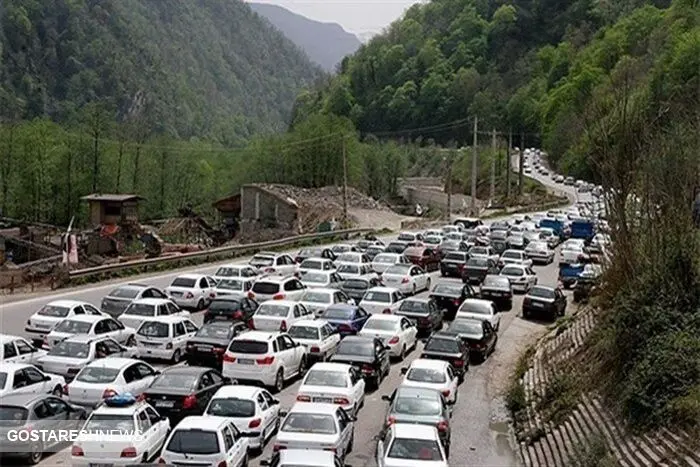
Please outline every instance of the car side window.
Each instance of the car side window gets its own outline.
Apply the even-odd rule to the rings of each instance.
[[[448,378],[448,381],[450,381],[454,379],[454,373],[451,367],[452,366],[448,366],[446,370]]]
[[[179,313],[180,311],[179,307],[176,304],[169,302],[165,304],[168,308],[171,314]]]
[[[217,373],[213,371],[212,371],[208,373],[208,374],[212,381],[212,385],[218,385],[223,383],[223,378]]]
[[[184,335],[186,334],[185,329],[185,328],[182,322],[179,322],[174,324],[174,335],[175,337]]]
[[[140,379],[140,375],[136,369],[136,365],[132,365],[124,370],[123,375],[123,377],[126,382],[126,383],[130,383],[138,379]]]
[[[51,412],[49,408],[44,401],[41,401],[36,404],[33,410],[34,416],[36,419],[41,420],[49,418],[51,416]]]
[[[367,316],[367,312],[362,308],[358,307],[356,311],[356,317],[358,318],[362,318],[366,316]]]
[[[69,412],[69,407],[67,403],[62,400],[55,397],[49,397],[44,400],[52,416],[67,413]]]
[[[199,282],[199,288],[204,289],[209,287],[209,285],[206,279],[207,278],[201,278]]]
[[[83,305],[83,306],[87,314],[92,315],[102,315],[102,314],[98,309],[93,306],[89,304],[88,304]]]
[[[85,311],[81,305],[74,307],[73,311],[75,315],[80,315],[85,314]]]
[[[25,341],[20,339],[15,341],[16,346],[19,353],[21,355],[32,353],[33,349],[33,347]]]
[[[286,349],[290,349],[295,347],[295,345],[293,341],[288,335],[283,335],[285,336],[281,336],[282,338]]]
[[[111,319],[106,321],[106,325],[110,332],[111,331],[117,331],[123,329],[124,329],[123,325],[119,322],[115,320]]]
[[[166,316],[170,314],[166,306],[164,304],[162,305],[158,305],[156,308],[156,314],[159,316]]]
[[[196,332],[198,328],[197,328],[191,321],[188,320],[184,321],[184,326],[187,334],[188,333]]]
[[[12,342],[8,342],[4,344],[3,349],[3,359],[7,359],[9,358],[16,357],[17,356],[17,352],[14,345],[13,346]]]
[[[342,433],[346,428],[349,424],[349,420],[344,410],[339,408],[336,412],[336,416],[338,421],[339,427],[339,431]]]
[[[276,351],[280,352],[286,349],[285,344],[283,339],[282,336],[278,336],[275,340],[274,342],[275,342],[277,347]]]
[[[28,385],[36,384],[43,381],[44,375],[37,370],[31,367],[28,367],[23,370],[25,374],[27,379]]]
[[[110,331],[110,329],[107,324],[107,320],[103,320],[97,323],[96,324],[94,330],[95,330],[95,334],[99,334],[106,333]]]
[[[259,406],[261,410],[267,410],[268,408],[268,403],[262,394],[258,394],[256,398],[256,401]]]
[[[147,377],[152,376],[155,374],[153,369],[146,365],[142,363],[139,363],[134,366],[134,369],[137,374],[137,378],[135,379],[141,379]]]
[[[160,422],[161,421],[161,417],[155,410],[150,407],[146,406],[145,409],[146,414],[150,420],[152,425],[154,425]]]
[[[198,387],[198,389],[204,389],[210,387],[214,385],[213,381],[209,373],[205,373],[200,380]]]
[[[355,367],[351,367],[350,372],[350,378],[352,386],[355,386],[362,378],[361,374],[359,372]]]
[[[138,413],[137,421],[139,430],[142,433],[146,433],[151,427],[151,422],[147,414],[143,410]]]
[[[107,339],[102,342],[107,350],[107,354],[113,354],[121,352],[121,346],[116,342],[110,339]]]
[[[230,428],[227,426],[223,428],[223,434],[225,449],[226,452],[230,451],[233,447],[235,443],[234,440],[233,435],[231,432]]]

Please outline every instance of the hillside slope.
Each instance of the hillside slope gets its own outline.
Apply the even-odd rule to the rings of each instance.
[[[292,43],[240,1],[162,0],[107,0],[98,2],[85,0],[6,0],[0,9],[2,56],[0,81],[3,115],[16,119],[25,119],[46,115],[59,121],[71,120],[86,102],[99,101],[113,109],[121,119],[146,107],[150,127],[180,138],[204,136],[230,143],[241,142],[254,133],[284,130],[296,93],[316,79],[320,72]]]
[[[360,40],[354,35],[346,31],[339,25],[335,23],[326,23],[315,21],[290,11],[278,5],[254,3],[248,3],[254,11],[264,17],[307,54],[312,61],[320,65],[325,71],[334,72],[338,64],[345,56],[354,53],[361,45]]]

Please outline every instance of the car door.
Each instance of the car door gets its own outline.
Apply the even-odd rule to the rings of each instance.
[[[54,388],[52,385],[54,384],[48,377],[33,367],[27,367],[21,370],[24,374],[24,378],[26,382],[27,393],[51,393]]]
[[[175,315],[177,316],[184,315],[183,310],[178,306],[174,303],[170,301],[164,303],[168,310],[168,314],[171,315]]]
[[[355,316],[353,320],[354,328],[360,330],[364,325],[369,318],[370,314],[360,307],[358,307],[355,312]]]
[[[172,324],[173,332],[172,343],[173,349],[181,349],[185,347],[186,343],[190,336],[186,331],[183,320]]]
[[[227,459],[227,465],[236,466],[240,465],[247,453],[247,443],[244,443],[243,438],[238,430],[232,422],[223,427],[224,444],[228,447],[226,455]],[[229,448],[229,439],[234,443]]]
[[[113,338],[113,339],[122,344],[126,342],[131,335],[131,330],[127,331],[124,325],[120,322],[112,318],[105,319],[105,324],[108,330],[106,335]]]
[[[483,328],[483,332],[486,348],[489,349],[493,348],[495,345],[496,333],[494,329],[488,321],[483,321],[482,324]]]
[[[339,407],[336,411],[335,417],[337,421],[340,434],[339,441],[339,445],[340,457],[343,458],[347,453],[347,449],[351,438],[352,432],[352,428],[353,424],[345,410]]]
[[[197,283],[196,287],[195,287],[193,292],[198,299],[200,298],[206,301],[210,299],[209,294],[209,284],[206,277],[201,277]]]
[[[366,384],[363,377],[359,370],[355,367],[351,365],[349,377],[351,386],[353,392],[354,400],[358,402],[358,403],[363,400],[365,389]]]
[[[389,354],[381,339],[374,339],[375,354],[375,358],[380,372],[387,373],[390,369],[390,359]]]
[[[131,365],[125,372],[125,380],[127,371],[131,374],[131,381],[127,383],[127,390],[136,396],[142,394],[150,385],[153,381],[156,375],[155,369],[142,362]]]
[[[32,364],[35,362],[42,353],[38,352],[38,349],[31,344],[26,340],[22,338],[18,338],[14,340],[14,344],[16,348],[18,356],[19,362],[23,363]]]
[[[261,389],[260,393],[266,401],[268,409],[265,411],[265,415],[268,419],[268,424],[273,427],[279,418],[279,404],[278,400],[273,397],[267,390]]]
[[[403,339],[407,349],[413,347],[416,343],[417,328],[407,319],[402,317],[400,322],[400,326]]]
[[[293,373],[293,369],[298,367],[294,365],[295,361],[295,348],[281,335],[276,338],[277,345],[280,359],[283,366],[284,372],[285,377],[289,377]]]
[[[491,323],[494,328],[500,328],[500,325],[501,315],[498,311],[498,309],[492,301],[491,306]]]
[[[184,319],[183,324],[185,329],[185,333],[186,339],[184,340],[187,340],[191,338],[195,335],[198,330],[198,328],[193,322],[188,319]]]
[[[456,400],[456,396],[458,388],[459,383],[458,378],[455,374],[453,368],[449,364],[446,369],[446,373],[447,379],[449,383],[450,394],[454,394],[455,396],[452,400]]]
[[[102,344],[104,353],[106,354],[105,357],[109,356],[118,357],[130,357],[130,353],[128,349],[124,349],[120,344],[111,338],[107,338],[99,342],[99,344]]]
[[[144,406],[144,412],[151,424],[151,429],[153,433],[148,437],[148,452],[150,456],[160,451],[164,443],[169,431],[169,422],[166,418],[165,420],[150,406]]]
[[[323,338],[323,346],[325,350],[327,356],[332,356],[336,351],[338,345],[341,339],[340,335],[333,326],[329,324],[325,324],[321,329]]]
[[[530,284],[530,286],[533,286],[537,284],[537,276],[535,272],[529,267],[526,268],[526,272],[528,275],[528,281]]]
[[[294,260],[291,256],[284,254],[286,255],[282,255],[283,261],[284,259],[284,273],[287,274],[292,274],[294,273],[296,269],[296,265]]]
[[[385,465],[384,459],[386,454],[387,449],[390,447],[393,440],[393,433],[391,428],[386,428],[380,435],[377,443],[376,454],[376,458],[378,467],[384,467]]]
[[[206,372],[201,375],[196,387],[197,397],[197,405],[200,413],[204,413],[205,410],[211,398],[223,381],[219,376],[218,386],[214,379],[213,372]]]
[[[262,423],[261,432],[264,432],[266,436],[267,436],[274,425],[274,419],[273,414],[270,409],[270,403],[263,395],[260,391],[255,397],[255,401],[261,415],[261,419]]]

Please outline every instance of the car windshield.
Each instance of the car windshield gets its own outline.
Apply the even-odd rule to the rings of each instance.
[[[140,288],[126,286],[124,287],[120,287],[113,290],[108,294],[108,297],[133,299],[137,297],[139,293],[142,289]]]
[[[392,266],[386,270],[384,274],[387,275],[398,275],[403,276],[408,275],[412,265],[404,264],[406,265],[402,264],[400,265],[396,265]]]
[[[214,275],[218,277],[235,277],[240,276],[240,270],[239,268],[229,267],[224,266],[219,268]]]
[[[423,368],[411,368],[408,372],[406,379],[409,381],[422,382],[429,383],[433,383],[437,384],[446,382],[446,377],[444,372],[435,369]]]
[[[94,384],[109,383],[114,381],[119,374],[119,369],[101,367],[97,366],[93,367],[86,367],[77,375],[76,380],[82,382]]]
[[[290,311],[290,307],[285,305],[280,305],[268,303],[263,303],[258,309],[255,314],[258,316],[277,317],[287,317]]]
[[[165,451],[190,455],[211,455],[218,454],[220,450],[217,433],[214,431],[207,431],[200,429],[178,429],[176,428],[170,439]]]
[[[334,417],[330,415],[324,414],[293,412],[288,415],[283,424],[280,431],[291,433],[307,433],[328,435],[337,433],[336,423]]]
[[[480,335],[483,333],[483,325],[481,322],[474,320],[464,320],[456,319],[449,327],[449,331],[454,332],[461,334]]]
[[[524,271],[520,268],[515,267],[511,267],[505,266],[501,271],[501,275],[519,277],[524,275]]]
[[[429,305],[427,302],[416,300],[406,300],[399,306],[399,311],[412,312],[425,313],[429,313]]]
[[[22,426],[28,417],[28,409],[21,407],[4,405],[0,405],[0,426],[5,427]]]
[[[438,352],[452,353],[456,353],[460,352],[460,347],[459,342],[453,339],[435,338],[431,338],[425,346],[423,350]]]
[[[374,262],[386,264],[391,264],[396,263],[397,258],[393,255],[387,255],[379,254],[374,258]]]
[[[388,451],[387,457],[397,459],[423,461],[444,461],[443,456],[437,441],[433,440],[404,438],[395,438],[394,441]]]
[[[343,288],[363,290],[368,288],[369,287],[369,283],[367,281],[359,279],[348,279],[344,281],[343,280],[342,286]]]
[[[165,372],[156,377],[156,378],[150,385],[151,388],[174,388],[186,390],[194,389],[198,379],[198,375],[174,372]]]
[[[343,320],[352,318],[354,313],[354,308],[329,308],[323,313],[322,317],[325,319],[341,319]]]
[[[147,321],[142,323],[137,332],[137,334],[147,337],[152,338],[164,338],[169,337],[169,325],[170,324],[156,321]]]
[[[543,287],[533,287],[528,293],[529,296],[551,299],[555,298],[555,294],[554,290],[549,288]]]
[[[302,276],[302,282],[319,283],[327,283],[329,280],[329,274],[308,272]]]
[[[467,256],[465,253],[453,252],[451,252],[446,254],[444,258],[445,260],[460,261],[465,261]]]
[[[433,293],[440,294],[445,294],[459,296],[462,292],[462,286],[453,285],[447,284],[437,284],[433,290]]]
[[[361,271],[358,265],[350,264],[343,264],[337,269],[338,273],[357,274]]]
[[[74,334],[85,334],[89,333],[92,327],[92,323],[88,322],[68,320],[62,320],[54,329],[54,331],[63,333]]]
[[[216,339],[228,339],[230,335],[230,330],[229,326],[213,325],[205,325],[196,332],[195,337],[211,338]]]
[[[323,270],[323,262],[316,260],[304,260],[299,266],[300,268],[307,269],[312,269]]]
[[[171,284],[172,287],[190,288],[194,288],[196,284],[197,280],[193,278],[178,277]]]
[[[319,340],[319,328],[309,326],[297,325],[293,325],[289,330],[289,335],[293,338],[300,339]]]
[[[372,291],[371,290],[366,292],[362,300],[365,301],[370,302],[387,303],[391,303],[391,298],[390,293],[386,292]]]
[[[241,306],[240,302],[238,300],[224,299],[216,299],[211,302],[208,308],[210,312],[217,311],[235,311],[240,310]]]
[[[231,417],[246,418],[255,416],[256,408],[255,404],[252,400],[230,397],[228,398],[221,398],[213,399],[206,411],[206,415],[225,417]]]
[[[360,257],[358,254],[348,253],[344,253],[340,255],[336,258],[337,262],[358,263],[360,262]]]
[[[304,382],[303,385],[320,386],[325,386],[341,388],[348,387],[347,377],[346,373],[337,371],[310,370]]]
[[[395,331],[398,327],[398,321],[392,320],[374,319],[370,318],[364,325],[363,329],[373,330],[390,331]]]
[[[268,352],[268,343],[264,342],[248,340],[233,340],[230,344],[228,349],[230,353],[239,354],[264,354]]]
[[[267,256],[262,256],[256,255],[250,260],[249,264],[250,264],[257,267],[264,266],[272,266],[274,262],[274,258]]]
[[[50,305],[44,305],[37,313],[38,315],[52,317],[67,317],[71,308],[58,306]]]
[[[155,307],[153,304],[133,303],[126,308],[123,314],[129,315],[142,316],[155,316]]]
[[[342,340],[338,347],[337,354],[342,355],[353,355],[357,356],[370,357],[374,356],[374,347],[372,342],[360,342],[354,341]]]
[[[92,432],[105,431],[134,431],[134,420],[132,415],[106,414],[92,413],[83,430]]]
[[[491,287],[509,287],[509,282],[507,278],[493,275],[487,275],[484,280],[482,286]]]
[[[270,295],[278,293],[280,286],[278,283],[272,282],[268,282],[260,281],[253,284],[252,291],[255,293]]]
[[[89,357],[90,346],[86,343],[65,341],[61,341],[54,346],[48,353],[49,356],[62,357],[67,357],[81,359],[85,359]]]
[[[332,302],[332,294],[327,292],[311,291],[306,291],[301,301],[306,302],[327,304]]]
[[[475,314],[490,315],[492,310],[489,302],[484,303],[480,301],[468,301],[463,303],[458,312],[474,313]]]
[[[522,259],[521,253],[519,252],[505,251],[502,255],[503,258],[514,259],[518,259],[518,260]]]
[[[217,284],[217,288],[227,290],[240,291],[244,291],[244,281],[237,279],[224,279]]]

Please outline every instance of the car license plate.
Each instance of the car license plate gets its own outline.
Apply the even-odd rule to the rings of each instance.
[[[333,402],[332,398],[324,397],[314,397],[313,400],[313,402],[318,403],[331,403]]]
[[[196,346],[197,350],[202,351],[208,352],[213,350],[213,346],[208,345],[205,345],[201,346]]]
[[[244,365],[253,365],[254,361],[251,359],[237,359],[238,363]]]
[[[545,305],[541,304],[543,303],[533,302],[533,306],[539,308],[541,308]]]
[[[99,463],[91,463],[90,462],[89,467],[113,467],[114,465],[115,464]]]
[[[155,406],[158,407],[165,407],[170,408],[174,406],[174,401],[168,400],[162,400],[160,401],[155,401]]]

